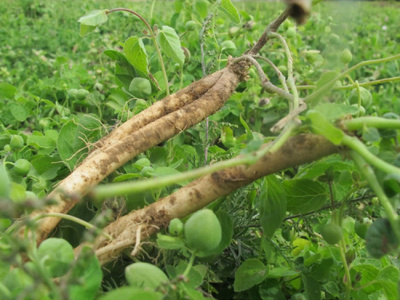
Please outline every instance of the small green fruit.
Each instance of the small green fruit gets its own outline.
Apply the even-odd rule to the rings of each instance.
[[[131,82],[129,88],[129,92],[136,97],[139,98],[145,99],[151,95],[152,91],[151,84],[149,80],[145,78],[135,77]]]
[[[14,149],[21,149],[24,145],[24,141],[22,136],[18,135],[14,135],[11,137],[10,144],[11,148]]]
[[[361,104],[364,108],[368,108],[372,103],[372,96],[370,92],[366,89],[362,87],[360,87],[360,92]],[[358,104],[358,91],[359,90],[355,89],[350,93],[350,97],[349,100],[351,104]]]
[[[79,89],[69,89],[67,92],[69,97],[72,98],[77,98],[78,90]]]
[[[229,30],[229,36],[232,37],[236,37],[240,35],[240,28],[238,27],[231,27]]]
[[[15,162],[14,167],[14,169],[15,173],[19,175],[24,176],[28,174],[31,168],[31,164],[28,160],[24,159],[19,159]]]
[[[175,218],[171,220],[169,225],[168,230],[171,235],[175,235],[176,236],[180,235],[183,231],[184,226],[181,220],[177,218]]]
[[[84,100],[87,96],[90,93],[87,90],[83,89],[79,89],[76,94],[76,98],[79,100]]]
[[[287,29],[286,33],[286,37],[291,39],[295,38],[297,33],[295,27],[291,27]]]
[[[177,63],[175,63],[174,66],[174,70],[175,72],[179,72],[181,68],[181,65]]]
[[[347,64],[350,62],[351,62],[352,58],[352,54],[350,50],[348,49],[344,49],[346,50],[343,50],[341,54],[340,59],[342,63]]]
[[[157,267],[151,264],[142,262],[138,262],[128,266],[125,270],[125,276],[130,286],[134,287],[156,289],[161,283],[169,281],[167,277],[164,272]]]
[[[339,242],[341,239],[343,235],[342,228],[335,224],[330,223],[322,227],[321,232],[322,235],[325,241],[329,244],[333,245]]]
[[[184,234],[187,247],[193,251],[195,251],[200,256],[205,256],[217,247],[221,241],[222,235],[222,231],[220,223],[217,217],[212,210],[208,209],[204,209],[196,212],[188,219],[184,226]]]
[[[357,105],[359,104],[352,104],[352,106],[357,108],[359,110],[359,114],[360,116],[364,116],[366,114],[366,110],[365,109],[362,105],[360,106]]]
[[[196,22],[194,21],[188,21],[185,25],[187,31],[194,31],[196,27]]]
[[[222,45],[222,52],[223,52],[229,55],[233,55],[237,49],[236,46],[233,41],[229,40],[222,42],[221,47]]]

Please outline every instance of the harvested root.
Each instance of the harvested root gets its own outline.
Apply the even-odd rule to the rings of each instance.
[[[220,109],[233,92],[239,82],[245,75],[246,70],[241,67],[246,65],[234,64],[204,79],[194,83],[181,92],[162,100],[129,121],[111,133],[109,138],[104,139],[101,143],[102,147],[95,150],[66,178],[46,198],[57,200],[58,204],[36,212],[32,213],[30,218],[42,213],[66,213],[85,195],[95,186],[112,172],[139,154],[193,126]],[[59,222],[58,218],[51,217],[41,220],[38,226],[36,238],[39,243],[44,240]],[[19,232],[23,234],[23,229]]]
[[[256,163],[250,166],[241,165],[216,172],[198,179],[170,195],[142,209],[130,213],[107,226],[104,231],[115,239],[111,241],[99,236],[94,246],[100,262],[104,264],[114,259],[125,249],[135,244],[137,228],[140,224],[143,239],[158,231],[158,228],[166,227],[172,218],[182,218],[202,208],[219,197],[226,195],[239,188],[261,177],[295,166],[316,160],[324,156],[338,152],[338,148],[321,136],[310,134],[301,134],[291,138],[276,152],[267,154]]]

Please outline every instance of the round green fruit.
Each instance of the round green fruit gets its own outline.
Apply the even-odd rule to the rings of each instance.
[[[180,235],[183,231],[184,226],[181,220],[177,218],[175,218],[171,220],[169,225],[168,230],[170,234],[176,236]]]
[[[14,135],[11,137],[10,144],[11,148],[14,149],[20,149],[22,148],[24,144],[24,140],[23,140],[22,136],[18,135]]]
[[[321,233],[325,241],[329,244],[333,245],[339,242],[341,239],[343,235],[342,228],[335,224],[328,224],[324,226],[323,226],[321,230]]]
[[[204,209],[196,212],[188,219],[184,226],[184,234],[187,247],[190,249],[201,255],[205,254],[214,250],[218,246],[221,241],[222,235],[222,231],[220,223],[217,217],[212,210],[208,209]]]
[[[362,87],[360,87],[360,92],[361,104],[364,108],[368,108],[372,103],[372,96],[370,92],[366,89]],[[350,94],[350,99],[349,97],[350,104],[358,104],[358,97],[359,97],[357,88],[356,90],[355,88]]]
[[[196,27],[196,22],[194,21],[188,21],[185,25],[187,31],[194,31]]]
[[[79,100],[84,100],[87,96],[90,93],[87,90],[83,89],[79,89],[76,94],[76,98]]]
[[[346,50],[343,50],[341,54],[340,59],[342,63],[347,64],[350,62],[351,62],[352,58],[352,54],[350,50],[348,49],[344,49]]]
[[[222,42],[221,47],[222,45],[222,52],[223,52],[229,55],[233,55],[237,48],[233,41],[229,40]]]
[[[129,88],[129,92],[133,95],[138,98],[146,99],[147,97],[151,95],[152,91],[151,84],[149,80],[145,78],[135,77],[131,82]]]
[[[157,267],[151,264],[142,262],[138,262],[128,266],[125,270],[125,276],[130,286],[135,287],[156,289],[162,282],[168,282],[168,278],[164,272]]]
[[[69,89],[67,92],[69,97],[72,98],[77,98],[78,90],[79,89]]]
[[[291,27],[287,29],[286,34],[287,38],[293,39],[294,37],[295,39],[297,32],[296,34],[296,30],[295,27]]]
[[[231,27],[229,30],[229,36],[231,37],[235,37],[240,35],[240,28],[238,27]]]
[[[18,159],[14,164],[14,169],[15,173],[19,175],[24,176],[28,174],[31,168],[31,164],[28,160],[24,159]]]

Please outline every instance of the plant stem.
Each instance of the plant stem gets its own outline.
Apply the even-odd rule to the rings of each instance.
[[[362,129],[365,127],[372,127],[382,129],[400,129],[400,120],[382,118],[380,117],[359,117],[361,118],[357,118],[343,121],[343,124],[346,129],[351,131],[356,130]]]
[[[344,283],[346,288],[347,296],[351,292],[352,286],[350,271],[349,267],[347,264],[346,256],[345,255],[345,251],[346,247],[345,246],[345,241],[343,236],[342,238],[339,242],[339,246],[340,254],[345,272],[347,280]]]
[[[40,219],[50,217],[55,217],[65,219],[76,223],[83,226],[88,229],[91,230],[99,232],[104,236],[109,239],[110,239],[111,241],[112,237],[106,233],[101,231],[100,229],[93,225],[83,220],[73,216],[61,213],[45,213],[38,215],[31,220],[35,222]]]
[[[341,78],[354,71],[364,66],[371,64],[375,64],[387,62],[398,59],[400,58],[400,54],[397,55],[380,59],[364,61],[346,70],[327,83],[319,89],[315,91],[304,100],[304,101],[309,102],[320,97],[325,93],[329,91],[333,86],[333,84]]]
[[[151,40],[153,41],[161,66],[163,77],[165,82],[166,90],[166,95],[170,95],[169,87],[168,82],[168,78],[166,72],[164,63],[160,49],[156,40],[156,37],[150,25],[149,24],[141,15],[134,11],[129,9],[123,8],[116,8],[107,11],[107,14],[118,11],[125,11],[130,13],[136,16],[145,24],[149,31]]]
[[[355,137],[351,137],[345,134],[344,135],[342,140],[342,144],[359,153],[367,162],[386,173],[393,173],[399,175],[400,175],[400,169],[382,160],[368,151],[367,147],[360,141]]]
[[[400,76],[398,77],[386,78],[372,81],[361,83],[359,83],[359,86],[362,87],[366,87],[378,84],[381,84],[389,82],[395,82],[400,81]],[[332,88],[335,90],[348,90],[353,89],[357,86],[355,84],[351,84],[350,85],[340,86],[336,86]],[[314,85],[301,85],[296,87],[299,90],[312,89],[316,88],[316,86]]]
[[[299,106],[299,97],[297,89],[295,85],[295,82],[293,74],[293,59],[289,48],[288,45],[285,40],[281,35],[274,32],[272,32],[268,34],[270,35],[268,36],[274,37],[279,39],[283,45],[285,50],[288,62],[288,77],[287,82],[292,91],[293,97],[293,99],[290,112],[291,111],[297,109]]]
[[[351,156],[361,172],[367,180],[371,187],[374,191],[379,199],[384,209],[388,219],[399,241],[400,239],[400,229],[398,225],[399,218],[396,211],[393,207],[390,201],[387,197],[378,181],[374,172],[370,165],[368,165],[366,161],[360,154],[355,151],[350,151]]]
[[[187,277],[193,265],[195,257],[196,257],[196,251],[192,252],[192,254],[188,264],[183,274],[181,274],[185,277]]]

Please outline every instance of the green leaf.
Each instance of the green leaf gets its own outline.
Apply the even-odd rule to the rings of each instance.
[[[302,278],[305,290],[306,295],[308,296],[307,299],[312,300],[317,300],[321,299],[321,285],[315,280],[311,277],[302,274]]]
[[[202,19],[206,18],[208,14],[208,8],[210,4],[208,1],[204,0],[196,0],[195,7],[197,11]]]
[[[237,270],[235,274],[234,289],[237,292],[244,291],[249,289],[255,285],[260,284],[268,275],[267,269],[263,263],[257,259],[249,259],[244,261],[241,265]]]
[[[17,91],[17,90],[13,85],[6,83],[0,83],[0,100],[7,99],[13,99],[14,96]]]
[[[139,76],[134,68],[129,62],[124,54],[116,50],[110,49],[103,51],[104,54],[113,60],[116,61],[120,69],[116,70],[116,75],[129,75],[129,84],[133,78],[134,77]]]
[[[13,116],[18,122],[22,122],[26,120],[28,118],[29,114],[29,109],[25,106],[20,104],[14,103],[10,105],[10,111]]]
[[[183,51],[181,47],[181,43],[179,37],[173,28],[172,28],[168,26],[162,26],[162,30],[159,33],[158,38],[160,46],[167,56],[171,57],[175,62],[181,64],[179,65],[183,65],[185,58]]]
[[[148,66],[148,56],[141,38],[134,37],[130,37],[125,42],[123,51],[127,59],[133,66],[133,67],[147,75],[149,73]]]
[[[93,26],[95,27],[107,22],[108,18],[107,14],[108,10],[95,10],[88,13],[84,16],[79,19],[78,22],[84,25],[89,26]]]
[[[299,179],[297,180],[288,180],[283,182],[283,186],[286,193],[287,205],[287,210],[295,214],[299,214],[306,213],[320,209],[327,200],[328,194],[326,187],[320,183],[307,179]]]
[[[94,31],[97,27],[98,26],[94,26],[86,25],[81,23],[80,26],[80,35],[81,37],[85,36],[90,33]]]
[[[324,136],[335,145],[339,145],[342,141],[344,136],[344,133],[339,129],[334,126],[329,122],[327,121],[323,115],[319,112],[314,110],[310,110],[309,112],[308,110],[307,116],[311,121],[312,124],[312,128],[315,133],[320,134]]]
[[[88,299],[86,300],[94,299],[101,285],[102,278],[103,276],[100,264],[93,250],[90,247],[86,246],[82,248],[82,249],[73,267],[69,281],[68,287],[69,293],[69,299]]]
[[[271,175],[266,177],[260,194],[259,201],[260,220],[264,233],[268,238],[272,238],[276,230],[280,227],[285,216],[286,210],[286,196],[281,183],[277,179],[275,175]]]
[[[347,115],[355,115],[358,113],[358,109],[355,107],[350,105],[337,103],[324,103],[319,105],[318,105],[314,108],[312,108],[316,111],[317,111],[323,115],[325,119],[329,121],[333,121],[341,118]]]
[[[80,159],[82,159],[85,153],[87,153],[87,144],[85,143],[96,137],[99,131],[101,124],[97,117],[90,115],[80,115],[77,121],[73,120],[69,121],[63,126],[59,134],[57,141],[57,148],[60,156],[63,161],[72,169]]]
[[[372,257],[377,258],[381,258],[381,257],[397,248],[398,244],[398,240],[397,239],[394,231],[391,225],[387,219],[379,218],[381,219],[376,219],[374,223],[368,228],[366,235],[366,247],[368,252]]]
[[[238,12],[234,5],[232,4],[231,0],[222,0],[221,2],[221,6],[218,8],[222,11],[229,17],[231,21],[237,24],[240,23],[240,17]]]
[[[319,80],[318,80],[316,84],[316,88],[317,90],[321,88],[332,81],[333,79],[337,77],[339,73],[338,73],[335,71],[330,71],[323,73]],[[330,84],[329,89],[331,89],[334,85],[337,82],[334,82]]]
[[[49,238],[41,243],[39,247],[37,252],[38,258],[47,270],[52,277],[58,277],[64,275],[68,270],[72,263],[74,259],[74,253],[73,248],[66,240],[59,238]]]
[[[164,235],[160,233],[158,233],[157,236],[157,244],[160,248],[165,249],[169,249],[173,250],[178,249],[182,249],[185,247],[185,243],[183,241],[180,237],[175,237],[167,235]]]

